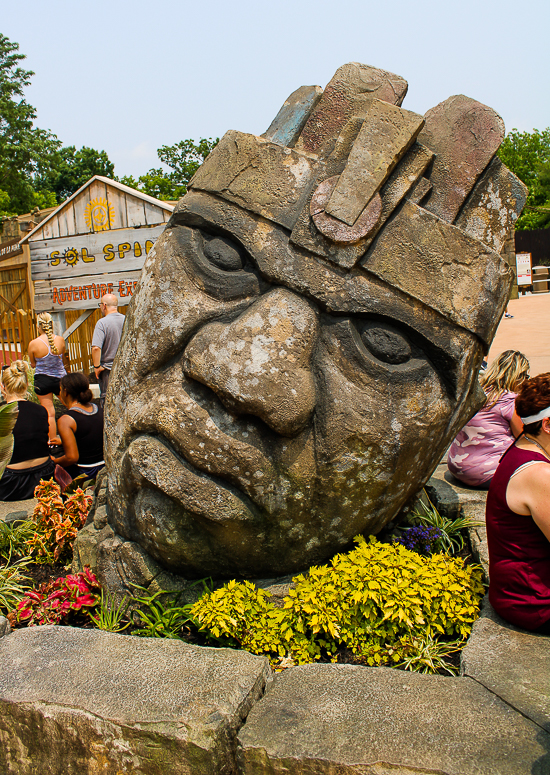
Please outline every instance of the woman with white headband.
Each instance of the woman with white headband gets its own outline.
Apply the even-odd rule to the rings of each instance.
[[[504,619],[521,628],[550,635],[550,371],[530,379],[523,384],[516,399],[516,411],[524,424],[523,433],[503,456],[493,477],[487,499],[486,513],[489,554],[489,598],[493,607]]]

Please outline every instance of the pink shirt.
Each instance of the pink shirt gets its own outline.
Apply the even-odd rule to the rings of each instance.
[[[479,486],[490,482],[502,456],[514,441],[510,423],[514,412],[516,393],[507,391],[498,400],[494,406],[482,409],[463,427],[454,440],[449,450],[447,462],[449,470],[458,479],[471,486]]]

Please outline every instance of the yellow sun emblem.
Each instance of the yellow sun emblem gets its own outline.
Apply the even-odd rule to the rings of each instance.
[[[97,198],[90,201],[87,205],[84,211],[85,220],[87,227],[95,232],[105,231],[110,229],[114,226],[115,211],[113,205],[108,203],[106,199]]]

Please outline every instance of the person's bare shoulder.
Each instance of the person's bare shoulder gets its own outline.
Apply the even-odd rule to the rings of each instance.
[[[47,346],[42,339],[38,337],[30,342],[28,349],[29,354],[33,354],[36,356],[41,357],[47,353]]]
[[[71,415],[67,414],[63,414],[57,421],[58,428],[61,429],[66,429],[66,428],[74,430],[76,427],[76,423],[74,419]]]

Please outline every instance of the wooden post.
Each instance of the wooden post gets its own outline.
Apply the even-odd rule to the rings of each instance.
[[[8,313],[9,317],[11,334],[10,341],[10,348],[12,360],[17,360],[19,357],[19,351],[15,317],[14,313],[11,311]]]
[[[2,348],[3,364],[7,366],[11,362],[7,355],[6,341],[6,337],[4,334],[6,322],[5,317],[5,313],[0,314],[0,334],[2,341]],[[7,336],[7,330],[6,333]]]
[[[77,330],[79,339],[81,356],[81,365],[80,370],[86,374],[89,372],[89,357],[87,335],[87,326],[81,325]]]

